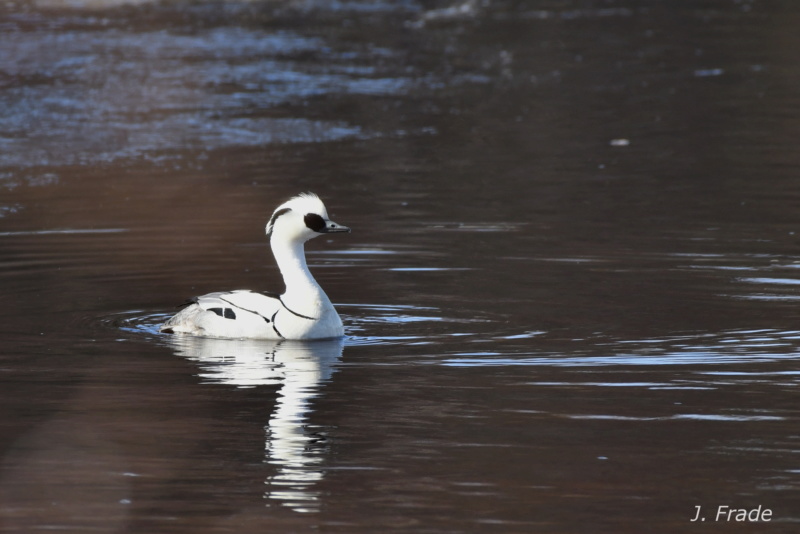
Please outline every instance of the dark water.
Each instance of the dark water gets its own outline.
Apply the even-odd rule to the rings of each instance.
[[[800,4],[741,0],[690,2],[580,1],[371,2],[341,1],[123,3],[43,0],[0,6],[0,453],[0,532],[204,532],[796,532],[800,518],[800,324],[800,152],[797,147],[800,119]],[[322,195],[334,219],[353,228],[353,234],[309,244],[309,264],[343,316],[348,335],[342,342],[284,343],[183,339],[157,334],[156,326],[188,296],[225,288],[281,289],[262,230],[273,208],[289,196],[308,189]],[[766,522],[716,520],[718,507],[771,510]]]

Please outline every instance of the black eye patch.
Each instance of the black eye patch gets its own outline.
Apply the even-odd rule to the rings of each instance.
[[[326,226],[325,221],[320,215],[313,213],[309,213],[304,216],[304,221],[307,227],[313,231],[320,233],[322,233]]]

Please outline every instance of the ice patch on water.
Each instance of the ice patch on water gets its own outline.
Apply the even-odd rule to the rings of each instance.
[[[236,146],[259,146],[280,143],[309,143],[368,138],[384,135],[416,135],[416,132],[374,131],[357,124],[302,117],[275,116],[276,107],[297,104],[328,95],[402,95],[418,87],[437,88],[454,83],[486,83],[486,79],[467,75],[445,81],[426,73],[387,74],[374,65],[376,56],[390,61],[398,52],[376,46],[366,51],[334,50],[323,38],[286,31],[255,30],[238,27],[219,27],[182,33],[167,30],[143,32],[104,28],[24,31],[10,23],[8,31],[0,32],[0,70],[7,76],[0,90],[0,106],[6,111],[0,139],[0,167],[30,167],[108,162],[123,158],[137,158],[186,150],[208,150]]]

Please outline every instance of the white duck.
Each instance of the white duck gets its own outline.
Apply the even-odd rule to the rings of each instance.
[[[341,320],[328,297],[310,273],[305,260],[304,243],[312,238],[329,233],[351,232],[349,228],[329,220],[325,206],[316,194],[306,193],[290,199],[275,210],[266,227],[272,251],[284,280],[286,289],[282,295],[241,290],[211,293],[191,299],[189,305],[159,327],[162,332],[190,334],[200,336],[222,338],[286,339],[299,340],[335,338],[343,336],[344,332]]]

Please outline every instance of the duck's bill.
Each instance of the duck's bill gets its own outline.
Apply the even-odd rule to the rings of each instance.
[[[327,220],[325,226],[320,233],[348,233],[352,230],[348,227],[340,225],[332,221]]]

